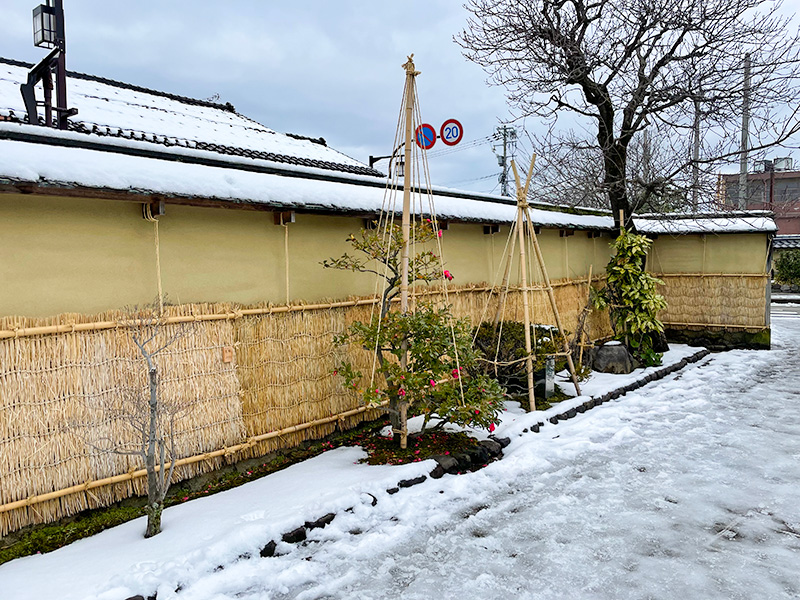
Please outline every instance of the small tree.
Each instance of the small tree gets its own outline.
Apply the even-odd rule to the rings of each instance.
[[[126,382],[120,393],[114,396],[101,397],[101,408],[107,419],[123,423],[133,434],[130,438],[118,439],[105,438],[92,445],[104,452],[142,457],[147,472],[146,539],[161,532],[161,520],[164,504],[178,456],[175,443],[177,418],[190,407],[193,401],[185,399],[165,398],[162,391],[157,357],[165,350],[188,332],[186,326],[173,326],[170,332],[159,314],[157,305],[153,304],[143,308],[129,311],[128,322],[131,340],[138,350],[141,366],[129,369],[125,376]]]
[[[663,333],[663,325],[656,314],[667,306],[665,299],[656,292],[656,285],[664,283],[644,270],[645,259],[652,242],[644,236],[630,233],[623,228],[619,236],[612,244],[615,254],[607,265],[607,285],[593,296],[595,307],[601,309],[608,308],[616,339],[624,342],[634,356],[647,367],[660,363],[661,354],[657,352],[653,337]]]
[[[349,235],[348,240],[358,253],[355,257],[347,253],[336,259],[322,261],[323,267],[375,274],[385,280],[380,313],[368,324],[356,322],[342,335],[335,338],[336,345],[356,343],[375,353],[378,365],[376,371],[384,379],[384,385],[360,390],[357,382],[363,377],[347,361],[336,370],[344,377],[348,387],[355,389],[366,403],[375,403],[388,400],[392,427],[395,431],[402,430],[400,404],[413,403],[425,416],[423,431],[434,414],[440,418],[438,428],[446,422],[475,425],[493,429],[501,407],[502,391],[497,383],[472,368],[477,357],[471,347],[470,327],[466,321],[453,319],[448,308],[438,310],[423,304],[417,311],[406,314],[390,310],[390,302],[400,293],[402,233],[401,225],[391,225],[385,231],[380,229],[361,230],[360,237]],[[430,282],[453,276],[443,268],[438,255],[422,246],[442,234],[427,220],[416,224],[412,231],[412,247],[419,250],[409,257],[409,284],[418,281]],[[406,352],[406,369],[401,368],[401,357]]]
[[[439,429],[447,423],[481,427],[493,431],[502,410],[503,392],[497,381],[482,373],[477,363],[478,354],[472,347],[471,327],[467,319],[454,320],[447,308],[437,309],[428,304],[423,304],[414,313],[402,314],[393,310],[381,319],[375,318],[368,324],[355,322],[347,332],[335,339],[337,345],[355,343],[393,356],[397,360],[383,359],[377,370],[387,383],[386,388],[376,387],[364,390],[356,389],[362,374],[354,370],[349,362],[345,362],[339,369],[348,386],[357,390],[366,403],[377,404],[387,399],[397,398],[411,403],[424,417],[422,432],[426,430],[433,416],[439,418],[433,429]],[[399,357],[406,350],[408,354],[407,369],[402,369]]]

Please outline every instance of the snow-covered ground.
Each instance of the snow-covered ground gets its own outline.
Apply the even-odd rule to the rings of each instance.
[[[539,434],[516,435],[538,417],[511,410],[497,434],[513,436],[505,458],[476,473],[431,480],[391,496],[384,491],[399,480],[429,472],[432,461],[396,467],[371,467],[354,463],[362,454],[359,449],[339,449],[237,489],[166,510],[162,535],[143,540],[144,520],[135,521],[49,554],[25,558],[0,566],[0,596],[3,600],[91,598],[122,600],[133,594],[158,592],[158,599],[266,599],[413,598],[672,599],[775,599],[800,597],[800,342],[800,319],[774,316],[772,351],[737,351],[713,355],[686,369],[556,426],[547,424]],[[259,558],[259,549],[284,532],[328,512],[340,513],[328,527],[311,531],[306,544],[278,544],[279,557]]]

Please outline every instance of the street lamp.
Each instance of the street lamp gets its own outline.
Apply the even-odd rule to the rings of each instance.
[[[48,3],[47,5],[40,5],[33,9],[33,21],[34,43],[35,47],[55,48],[57,45],[56,8]]]
[[[403,156],[398,156],[398,152],[406,143],[401,143],[393,152],[391,155],[379,156],[369,156],[369,166],[372,168],[379,160],[389,159],[389,173],[391,174],[393,164],[395,169],[395,175],[400,178],[404,177],[404,172],[405,164]]]
[[[50,127],[55,123],[58,129],[64,130],[68,128],[68,118],[77,114],[77,109],[70,109],[67,105],[66,62],[66,50],[63,0],[47,0],[45,4],[41,4],[33,9],[33,22],[34,46],[52,49],[47,56],[30,70],[26,82],[19,85],[28,116],[28,120],[31,125],[39,124],[38,106],[44,106],[44,116],[45,126]],[[41,102],[36,100],[36,84],[42,83],[44,98]],[[56,100],[53,105],[52,93],[55,88]]]

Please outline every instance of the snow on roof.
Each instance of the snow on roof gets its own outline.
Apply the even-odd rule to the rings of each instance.
[[[126,138],[142,140],[150,144],[160,144],[160,151],[186,146],[234,156],[271,155],[277,161],[376,176],[380,176],[379,172],[325,145],[324,141],[279,133],[236,113],[232,106],[177,96],[92,76],[69,72],[67,82],[69,106],[79,109],[78,115],[70,119],[71,129],[93,138],[109,138],[115,141]],[[26,113],[19,86],[26,81],[28,72],[32,65],[0,58],[0,116],[21,123]],[[39,83],[36,97],[41,100],[43,92]]]
[[[374,186],[374,178],[353,178],[351,182],[305,177],[321,171],[312,169],[297,173],[296,177],[215,166],[187,163],[79,148],[63,147],[0,139],[0,178],[13,182],[72,187],[77,186],[166,195],[170,197],[200,198],[242,203],[256,203],[272,207],[314,211],[376,213],[383,208],[387,194],[385,187]],[[516,217],[516,208],[504,198],[458,196],[444,189],[434,190],[433,201],[438,217],[444,219],[510,224]],[[769,217],[756,215],[709,219],[679,219],[669,220],[637,219],[637,228],[644,233],[663,233],[773,231],[776,225]],[[540,226],[610,230],[613,226],[611,215],[577,214],[542,209],[534,206],[530,209],[533,222]],[[0,123],[0,133],[10,124]]]
[[[677,235],[689,233],[721,233],[776,232],[777,228],[771,213],[762,211],[756,212],[737,212],[697,215],[642,215],[635,218],[635,224],[638,231],[649,234],[670,234]]]
[[[24,123],[25,110],[19,89],[31,65],[0,57],[0,181],[50,186],[82,186],[116,191],[160,194],[170,197],[200,198],[308,210],[377,213],[384,204],[385,184],[382,174],[316,140],[281,134],[236,113],[232,106],[178,96],[84,74],[68,73],[69,104],[80,112],[70,120],[71,130],[63,131]],[[637,229],[650,234],[721,233],[777,230],[769,214],[745,214],[705,218],[695,216],[672,219],[643,217],[636,220]],[[511,198],[433,187],[435,210],[442,219],[508,223],[516,218]],[[532,221],[541,226],[612,230],[614,221],[608,212],[531,204]]]
[[[351,212],[376,213],[382,209],[386,192],[385,187],[342,182],[246,171],[82,149],[34,144],[18,141],[0,140],[0,177],[11,181],[64,186],[80,186],[193,198],[203,198],[241,203],[254,203],[281,208]],[[457,198],[434,194],[434,206],[439,218],[487,222],[511,222],[515,217],[515,206],[461,197]],[[532,217],[538,225],[586,228],[609,228],[612,224],[610,218],[590,215],[574,215],[532,208]]]

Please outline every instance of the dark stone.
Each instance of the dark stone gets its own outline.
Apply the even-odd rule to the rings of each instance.
[[[613,400],[618,398],[622,395],[622,391],[620,390],[614,390],[608,394],[608,400]]]
[[[558,417],[554,417],[556,416],[552,417],[549,420],[550,423],[555,425],[558,424],[559,421]]]
[[[157,592],[155,592],[155,593],[149,596],[148,596],[146,600],[157,600]]]
[[[395,494],[399,492],[399,488],[397,487],[393,487],[395,488],[390,488],[386,490],[389,495],[391,495]]]
[[[540,429],[540,424],[535,424],[531,426],[531,431],[535,433],[539,433]]]
[[[635,364],[633,358],[630,354],[625,346],[621,344],[608,344],[608,343],[593,349],[593,370],[600,372],[618,374],[627,374],[632,372],[635,368]]]
[[[422,475],[413,479],[401,480],[398,484],[398,488],[407,488],[423,483],[427,479],[427,475]]]
[[[145,600],[145,598],[141,595],[136,595],[128,598],[125,600]]]
[[[455,458],[458,464],[458,468],[459,472],[467,471],[471,468],[472,464],[472,460],[469,454],[463,452],[457,453],[450,455]]]
[[[491,457],[496,457],[502,454],[502,448],[499,443],[494,440],[487,439],[480,442],[480,443],[488,452]]]
[[[445,474],[445,470],[443,469],[441,465],[437,464],[435,468],[430,472],[429,476],[433,479],[440,479]]]
[[[667,339],[667,337],[664,332],[653,331],[650,335],[652,344],[652,348],[654,352],[661,353],[667,352],[669,349],[669,345]]]
[[[582,404],[584,411],[586,411],[590,410],[596,406],[596,403],[594,399],[590,399]]]
[[[578,413],[585,413],[587,409],[588,408],[584,405],[586,404],[582,404],[575,407],[575,411],[576,409]]]
[[[458,471],[458,461],[450,455],[440,455],[432,457],[445,472],[451,474],[456,474]]]
[[[679,364],[681,369],[687,366],[688,362],[686,358],[682,359],[678,362],[678,366]]]
[[[285,533],[282,537],[282,541],[289,543],[297,543],[306,540],[306,531],[304,527],[298,527],[298,528],[289,532]]]
[[[335,513],[329,513],[314,521],[309,521],[305,522],[305,529],[312,529],[323,528],[332,522],[336,516]]]
[[[566,413],[561,413],[557,415],[556,414],[556,419],[560,421],[564,421],[568,419],[569,418]]]
[[[277,545],[275,541],[271,541],[261,549],[260,554],[261,557],[271,557],[275,555]]]
[[[507,447],[510,443],[511,442],[510,438],[506,437],[500,438],[490,435],[489,438],[490,439],[495,441],[503,448]]]
[[[482,466],[489,462],[491,457],[489,452],[486,448],[479,444],[473,447],[472,447],[467,450],[467,454],[470,456],[473,466]]]
[[[575,408],[570,408],[566,413],[568,419],[571,418],[573,418],[577,416],[577,409]]]

